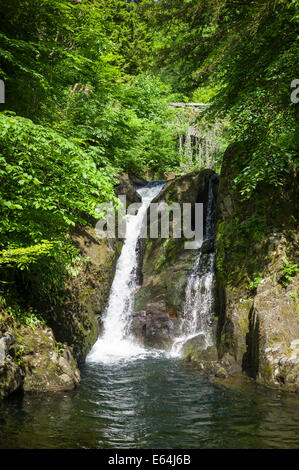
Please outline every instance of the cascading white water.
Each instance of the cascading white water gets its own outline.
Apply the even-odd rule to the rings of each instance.
[[[179,329],[179,337],[174,341],[172,349],[172,354],[179,354],[186,341],[202,333],[204,335],[206,347],[212,344],[210,329],[213,312],[213,287],[215,264],[215,253],[203,253],[201,247],[194,265],[187,281],[185,296],[184,310]],[[213,240],[215,230],[214,201],[211,181],[209,187],[206,223],[206,231],[204,241]]]
[[[145,352],[143,348],[134,342],[134,338],[129,335],[129,328],[134,306],[134,293],[137,287],[136,283],[137,257],[136,249],[138,239],[140,235],[145,214],[152,200],[160,191],[164,183],[149,185],[138,190],[142,198],[142,204],[136,215],[126,215],[126,234],[124,244],[116,268],[115,276],[113,281],[103,319],[104,332],[94,345],[87,358],[87,362],[108,362],[121,360],[122,358],[135,356]]]

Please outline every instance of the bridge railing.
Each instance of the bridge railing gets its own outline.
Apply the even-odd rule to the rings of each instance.
[[[209,103],[177,103],[171,102],[173,103],[169,103],[169,106],[175,108],[191,108],[204,109],[209,106],[211,106],[211,104]]]

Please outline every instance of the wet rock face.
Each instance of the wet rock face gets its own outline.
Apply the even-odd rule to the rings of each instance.
[[[214,252],[214,240],[212,239],[208,239],[204,241],[201,248],[202,253],[207,254]]]
[[[141,344],[147,347],[155,347],[163,349],[166,349],[172,345],[174,337],[174,323],[166,312],[165,304],[162,302],[156,302],[148,305],[146,310],[135,313],[132,320],[131,331]]]
[[[140,285],[135,295],[135,316],[132,323],[132,328],[135,335],[142,343],[148,346],[163,348],[167,349],[171,347],[179,326],[184,307],[187,278],[194,264],[197,253],[197,250],[184,249],[184,239],[171,238],[142,239],[142,248],[142,274],[139,275]],[[206,203],[208,199],[208,192],[209,180],[215,173],[210,170],[203,171],[189,174],[168,182],[156,198],[152,202],[158,203],[164,201],[170,204],[174,202],[182,203],[186,202],[190,203],[201,202]],[[207,249],[213,249],[211,245]]]
[[[256,195],[249,200],[242,200],[240,194],[232,188],[232,181],[246,160],[246,150],[240,145],[228,149],[224,158],[220,182],[217,204],[218,215],[216,245],[216,256],[218,287],[218,316],[217,339],[218,355],[221,360],[228,353],[247,375],[263,385],[279,388],[288,391],[299,391],[299,357],[298,353],[299,331],[299,312],[298,308],[299,276],[295,269],[289,268],[289,276],[286,280],[286,266],[293,266],[298,258],[298,229],[296,225],[296,215],[298,211],[298,183],[295,177],[290,175],[287,187],[274,188],[265,184],[257,188]]]

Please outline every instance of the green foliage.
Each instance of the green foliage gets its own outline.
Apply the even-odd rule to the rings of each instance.
[[[35,312],[32,307],[25,308],[21,306],[16,302],[13,302],[12,305],[6,305],[5,299],[2,303],[3,312],[4,312],[15,321],[20,324],[33,327],[40,325],[44,322]]]
[[[23,248],[19,248],[8,250],[4,250],[0,252],[0,266],[3,265],[8,267],[15,266],[21,270],[28,268],[29,265],[37,261],[38,258],[43,254],[49,253],[53,247],[53,243],[50,243],[45,241],[45,242],[36,245]]]
[[[290,261],[289,259],[283,258],[282,261],[283,261],[283,265],[280,270],[280,274],[281,274],[279,281],[284,287],[287,287],[291,281],[292,277],[296,276],[299,272],[299,265]]]
[[[259,183],[266,182],[277,188],[285,184],[289,173],[298,170],[298,134],[297,127],[298,113],[297,106],[290,99],[290,86],[298,59],[298,1],[279,0],[279,1],[262,0],[258,2],[239,2],[233,3],[229,0],[212,0],[205,2],[198,0],[166,0],[162,2],[149,1],[144,7],[152,14],[152,25],[156,27],[154,42],[156,54],[156,66],[160,67],[161,76],[177,90],[187,94],[193,99],[208,100],[214,104],[204,116],[213,120],[228,117],[230,122],[229,143],[244,142],[247,150],[247,163],[235,178],[235,183],[244,198],[250,198],[255,192]]]
[[[69,102],[65,120],[60,120],[59,129],[65,133],[75,136],[85,142],[92,144],[91,150],[95,154],[94,161],[100,160],[103,164],[109,162],[116,167],[142,174],[146,171],[164,170],[179,163],[176,139],[177,132],[174,122],[174,113],[168,106],[170,89],[158,79],[148,74],[141,74],[137,77],[126,77],[125,81],[110,91],[104,102],[97,94],[95,89],[92,94],[84,95],[83,91],[74,94]]]
[[[24,365],[23,364],[24,351],[24,347],[22,345],[18,345],[16,352],[17,364],[20,366]]]
[[[56,342],[55,348],[57,356],[59,357],[63,354],[64,350],[63,344],[58,342]]]
[[[108,168],[98,170],[90,152],[85,151],[73,140],[67,140],[56,132],[44,127],[34,124],[28,119],[0,114],[0,177],[1,181],[0,194],[0,204],[2,215],[0,223],[1,239],[1,247],[15,248],[19,246],[38,244],[43,240],[53,241],[63,237],[69,227],[79,223],[86,223],[87,217],[96,215],[95,209],[100,202],[113,198],[112,170]]]
[[[221,83],[220,81],[213,85],[206,85],[200,86],[193,92],[192,97],[192,101],[194,102],[207,103],[211,103],[217,95],[221,90]]]
[[[160,273],[164,264],[166,261],[166,257],[165,255],[161,255],[159,259],[155,268],[155,273]]]
[[[263,277],[261,273],[257,273],[259,274],[255,274],[254,278],[250,281],[249,282],[249,286],[250,290],[256,290],[256,289],[263,279]]]
[[[5,23],[0,17],[3,45],[2,53],[3,65],[0,73],[6,80],[6,108],[42,124],[56,129],[62,137],[74,139],[91,155],[97,166],[114,166],[118,168],[142,173],[148,169],[152,171],[177,164],[176,130],[170,124],[172,116],[168,106],[170,89],[150,74],[128,75],[140,68],[138,64],[142,47],[147,49],[147,33],[137,10],[137,5],[122,0],[96,1],[71,2],[64,0],[35,0],[31,2],[13,0],[5,15]]]

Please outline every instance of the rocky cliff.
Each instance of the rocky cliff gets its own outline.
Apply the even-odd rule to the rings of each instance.
[[[291,391],[299,391],[299,306],[298,302],[299,288],[298,239],[298,178],[290,176],[287,186],[275,188],[264,184],[258,187],[252,199],[242,200],[239,192],[233,186],[234,177],[246,163],[246,150],[240,145],[235,145],[226,151],[222,168],[218,198],[217,253],[218,297],[218,320],[217,343],[219,358],[227,354],[234,358],[235,363],[242,371],[262,384]]]

